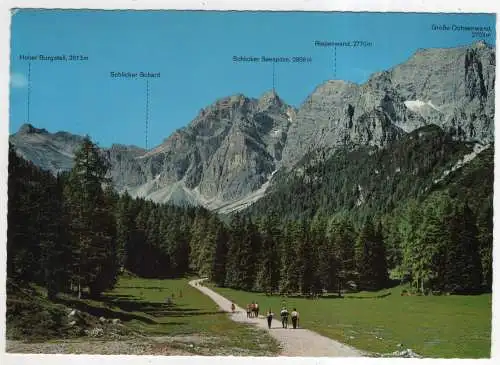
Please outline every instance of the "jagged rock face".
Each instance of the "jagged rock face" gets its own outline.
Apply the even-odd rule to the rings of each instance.
[[[460,140],[478,140],[486,142],[493,142],[494,130],[494,111],[495,51],[483,42],[479,42],[470,47],[465,47],[445,49],[432,49],[419,51],[409,60],[391,70],[390,75],[394,87],[405,100],[418,100],[431,103],[432,107],[421,111],[428,123],[436,124],[453,133]]]
[[[495,50],[481,42],[468,47],[419,50],[407,61],[389,70],[373,74],[367,82],[361,85],[337,80],[328,81],[317,87],[298,110],[289,106],[272,90],[257,99],[248,98],[243,95],[234,95],[217,101],[203,110],[188,126],[175,132],[160,145],[149,151],[137,147],[116,145],[105,150],[112,164],[111,175],[118,191],[128,190],[133,196],[142,196],[156,201],[201,204],[211,209],[238,204],[246,205],[253,192],[262,195],[273,173],[282,167],[291,167],[308,152],[320,148],[334,149],[339,146],[362,146],[383,147],[410,132],[425,125],[434,124],[453,134],[457,139],[490,142],[494,139],[494,106]],[[10,140],[22,156],[45,169],[55,172],[71,168],[74,148],[83,138],[63,132],[52,134],[25,124]]]
[[[176,132],[157,148],[135,159],[139,167],[129,164],[128,169],[143,171],[141,180],[134,181],[137,185],[128,184],[136,189],[131,190],[134,194],[147,196],[154,195],[161,199],[169,197],[173,194],[191,200],[201,200],[208,204],[218,205],[224,202],[244,196],[259,188],[273,171],[278,168],[288,129],[290,108],[272,91],[263,95],[259,100],[247,98],[241,94],[219,100],[199,113],[189,126]]]
[[[135,160],[146,152],[144,149],[133,146],[114,145],[109,149],[107,149],[109,160],[111,164],[111,177],[116,188],[119,191],[123,190],[129,186],[139,186],[147,182],[147,175],[145,172],[145,167]]]
[[[30,124],[23,124],[17,133],[10,136],[10,141],[16,148],[18,154],[27,160],[31,161],[38,166],[55,174],[60,172],[69,170],[73,165],[74,149],[83,139],[83,137],[64,132],[60,132],[53,134],[44,129],[39,129],[34,127]]]
[[[290,128],[288,138],[289,143],[284,150],[284,161],[290,166],[309,150],[318,147],[333,147],[345,144],[383,146],[404,134],[427,124],[435,124],[452,133],[457,139],[489,142],[493,141],[494,106],[495,51],[480,41],[471,47],[420,50],[406,62],[390,70],[374,74],[365,84],[359,85],[342,81],[328,81],[314,91],[299,110],[296,119]]]
[[[302,156],[310,150],[317,148],[345,145],[368,145],[382,147],[400,136],[405,132],[393,122],[398,119],[418,119],[419,117],[406,111],[403,102],[392,89],[385,84],[370,82],[364,85],[359,85],[342,81],[329,81],[317,88],[299,110],[295,122],[291,125],[288,136],[288,143],[284,151],[284,160],[288,165],[292,165]]]

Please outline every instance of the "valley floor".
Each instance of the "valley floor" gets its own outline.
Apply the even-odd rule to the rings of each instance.
[[[197,285],[200,281],[183,279],[169,280],[122,277],[115,289],[105,294],[100,300],[82,299],[61,295],[56,302],[50,302],[43,298],[43,292],[38,296],[7,295],[7,308],[28,308],[7,322],[6,352],[12,353],[112,354],[137,355],[294,356],[394,356],[411,357],[396,353],[409,349],[424,357],[451,358],[486,358],[490,356],[491,336],[491,294],[472,296],[453,296],[415,297],[400,296],[401,288],[397,287],[375,293],[346,294],[342,299],[331,297],[316,300],[301,298],[275,296],[214,287],[210,282]],[[68,311],[77,310],[86,314],[85,330],[102,328],[105,332],[99,337],[87,335],[67,336],[68,332],[61,331],[48,336],[46,325],[41,323],[37,314],[31,309],[34,304],[45,308],[42,312],[61,312],[61,326],[68,326]],[[246,313],[242,308],[253,301],[258,301],[262,314],[270,308],[276,315],[284,304],[290,310],[296,307],[300,313],[300,329],[282,329],[279,317],[275,317],[270,331],[264,318],[246,318]],[[235,314],[229,314],[232,300],[237,306]],[[31,336],[22,336],[27,327]],[[119,324],[111,324],[114,318]],[[105,317],[106,324],[100,322]]]
[[[65,336],[67,332],[61,331],[59,335],[45,336],[46,330],[41,323],[31,331],[31,337],[19,335],[30,319],[37,315],[31,311],[23,312],[22,317],[18,316],[15,323],[7,323],[6,352],[12,353],[79,354],[162,355],[179,356],[183,355],[246,356],[275,356],[279,354],[279,344],[265,331],[254,326],[235,323],[209,298],[188,284],[188,279],[163,280],[122,277],[114,290],[104,294],[100,300],[82,299],[60,295],[56,304],[43,299],[43,293],[38,297],[32,296],[26,300],[35,300],[44,307],[46,311],[59,311],[65,317],[73,309],[85,314],[85,330],[103,329],[101,336],[82,335],[78,336]],[[15,297],[8,296],[8,305],[14,306],[23,299],[20,295]],[[119,325],[109,324],[113,320],[120,319]],[[64,317],[63,322],[71,322]],[[107,320],[102,324],[100,318]],[[60,326],[67,327],[68,323]]]
[[[247,318],[246,311],[237,305],[234,312],[231,315],[232,320],[241,323],[250,323],[261,329],[266,330],[281,344],[282,351],[280,355],[287,356],[316,357],[355,357],[364,356],[363,352],[360,351],[306,329],[298,328],[293,330],[290,322],[288,329],[283,329],[278,315],[274,318],[270,329],[268,329],[267,321],[264,316],[260,315],[259,318]],[[197,288],[217,303],[222,310],[230,311],[231,301],[218,294],[209,288],[199,284],[204,280],[202,279],[190,281],[190,284]]]
[[[242,307],[249,303],[258,302],[262,312],[270,309],[277,314],[282,306],[286,306],[290,312],[295,306],[300,314],[301,327],[366,352],[372,356],[389,356],[408,351],[423,357],[440,358],[489,358],[491,348],[492,294],[461,296],[457,295],[441,296],[401,296],[402,287],[396,287],[376,292],[365,292],[346,294],[340,299],[336,295],[315,299],[308,299],[301,297],[288,297],[216,287],[210,283],[206,283],[208,287]]]

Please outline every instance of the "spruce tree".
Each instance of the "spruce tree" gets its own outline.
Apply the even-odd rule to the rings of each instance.
[[[343,288],[345,288],[348,282],[355,281],[356,277],[355,252],[355,248],[356,236],[353,228],[349,221],[344,217],[331,219],[327,233],[327,239],[332,247],[329,250],[333,250],[334,256],[330,259],[333,261],[330,276],[331,290],[337,290],[340,297]]]
[[[272,216],[264,219],[261,225],[261,232],[262,248],[260,251],[258,266],[258,272],[256,280],[256,289],[263,291],[270,294],[279,290],[280,282],[280,268],[279,250],[280,240],[282,235],[278,227],[278,221],[276,216]]]
[[[212,261],[212,267],[210,279],[212,281],[219,286],[224,286],[226,275],[226,265],[228,249],[227,243],[228,237],[227,233],[222,222],[218,222],[216,228],[216,232],[215,236],[216,240],[215,245],[215,250]]]
[[[479,252],[481,259],[482,269],[483,285],[487,291],[492,291],[493,261],[493,197],[491,196],[483,205],[478,215],[477,222],[478,230]]]
[[[359,285],[360,289],[365,290],[378,290],[384,287],[387,283],[387,269],[385,255],[385,250],[383,244],[381,233],[379,233],[379,229],[375,229],[371,219],[367,219],[360,232],[356,244],[355,258],[358,275]]]
[[[228,244],[228,248],[225,285],[232,288],[243,288],[243,274],[242,269],[248,262],[248,257],[242,256],[242,247],[245,234],[244,229],[243,220],[240,214],[236,213],[232,218],[230,228],[230,236]]]
[[[85,137],[81,145],[75,152],[74,165],[70,173],[65,191],[65,195],[69,205],[71,219],[70,228],[73,246],[74,260],[75,265],[73,274],[79,298],[84,287],[88,287],[92,283],[93,288],[98,287],[99,276],[103,271],[103,265],[107,265],[110,261],[109,255],[116,254],[116,250],[112,249],[113,241],[109,229],[109,211],[105,206],[103,184],[109,182],[107,175],[109,167],[109,163],[99,151],[96,145],[91,141],[89,137]],[[93,291],[94,295],[98,293]]]
[[[64,207],[61,178],[47,180],[45,195],[40,197],[44,203],[39,215],[40,223],[43,228],[40,237],[40,244],[42,252],[41,259],[41,265],[44,276],[44,283],[47,290],[48,299],[53,300],[58,292],[66,290],[71,277],[71,268],[72,264],[71,247],[69,236],[67,232],[68,227],[67,214]]]
[[[445,290],[452,293],[468,294],[478,292],[481,285],[481,262],[479,254],[478,231],[475,223],[475,219],[472,212],[466,203],[458,203],[454,208],[451,216],[448,222],[451,234],[451,243],[447,250],[446,267],[444,278],[445,286]]]
[[[310,235],[307,229],[309,222],[303,220],[300,224],[300,232],[298,238],[300,242],[296,242],[296,260],[298,275],[298,279],[300,291],[303,295],[310,295],[314,289],[315,269],[316,265],[314,252],[312,249]]]
[[[280,243],[279,251],[281,256],[280,261],[280,278],[279,291],[283,294],[298,292],[298,284],[299,276],[296,252],[297,246],[301,239],[300,237],[301,231],[298,222],[289,221],[286,225],[283,237]]]
[[[126,263],[128,259],[128,250],[130,247],[131,233],[133,229],[134,225],[134,218],[132,212],[132,199],[128,193],[129,192],[125,192],[120,198],[117,204],[117,247],[118,263],[120,268],[124,268]]]
[[[385,244],[383,238],[383,230],[381,222],[378,222],[375,232],[373,252],[373,268],[374,278],[376,285],[378,289],[386,287],[389,281],[387,264],[386,255],[386,251]]]

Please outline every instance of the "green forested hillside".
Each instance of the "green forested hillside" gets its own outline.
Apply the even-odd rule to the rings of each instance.
[[[494,146],[490,146],[482,151],[468,163],[462,163],[464,156],[473,152],[474,144],[455,141],[438,127],[431,125],[410,133],[385,149],[363,148],[354,150],[318,151],[309,154],[292,170],[280,173],[266,196],[245,211],[249,217],[274,215],[281,217],[281,221],[324,221],[328,231],[332,229],[335,221],[350,222],[361,236],[367,221],[379,222],[387,266],[393,278],[412,283],[423,292],[427,290],[468,291],[478,287],[489,288],[491,284],[493,169]],[[456,273],[454,289],[446,282],[445,267],[456,267],[462,267],[462,274],[467,267],[482,277],[466,278]],[[364,270],[358,263],[357,281]],[[419,255],[419,250],[427,250],[428,256]],[[452,222],[456,222],[455,232],[450,228]],[[471,281],[463,286],[459,281]]]
[[[330,215],[345,212],[353,219],[357,226],[367,217],[388,213],[408,198],[423,198],[434,188],[434,180],[438,179],[460,159],[472,149],[473,144],[454,141],[437,126],[431,125],[412,132],[385,149],[365,148],[336,150],[328,157],[330,153],[326,151],[318,151],[310,153],[290,171],[279,173],[265,196],[248,209],[249,214],[262,215],[271,212],[285,218],[295,219],[300,218],[311,218],[318,214]],[[490,181],[485,181],[485,185],[479,193],[473,185],[468,189],[461,189],[462,194],[487,196],[492,190],[492,176],[485,175],[489,166],[484,166],[482,174]],[[474,164],[468,171],[477,169]],[[462,171],[458,171],[455,175],[461,176]],[[462,182],[457,182],[455,186],[460,186]]]
[[[389,286],[391,278],[407,284],[410,291],[426,294],[446,293],[469,294],[491,290],[492,271],[493,163],[494,147],[489,147],[459,169],[457,163],[472,151],[473,145],[454,141],[436,127],[429,126],[412,133],[385,149],[338,150],[328,157],[321,152],[309,155],[292,172],[279,174],[268,195],[245,212],[233,214],[225,224],[219,216],[202,208],[180,207],[131,198],[128,194],[119,195],[110,187],[107,175],[109,165],[90,138],[85,139],[75,155],[75,166],[69,173],[55,177],[17,156],[12,148],[9,152],[7,274],[9,280],[21,286],[27,282],[45,286],[50,301],[60,293],[96,297],[114,287],[121,271],[126,270],[139,276],[153,278],[177,277],[194,274],[205,276],[218,285],[238,289],[308,295],[330,292],[341,294],[346,290],[376,290]]]

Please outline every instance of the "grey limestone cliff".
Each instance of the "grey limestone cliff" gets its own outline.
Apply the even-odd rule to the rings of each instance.
[[[161,144],[149,151],[133,146],[114,145],[106,150],[112,165],[111,175],[118,190],[162,202],[201,204],[211,209],[245,206],[262,196],[273,174],[282,167],[290,168],[309,151],[320,148],[334,149],[339,146],[371,146],[381,148],[415,129],[428,124],[435,124],[451,134],[457,139],[490,143],[494,137],[494,109],[495,49],[482,42],[458,48],[419,50],[406,61],[389,70],[375,73],[362,85],[340,80],[329,80],[317,87],[298,110],[289,106],[273,91],[268,91],[257,99],[239,94],[220,99],[202,110],[186,127],[176,131]],[[68,169],[72,166],[73,150],[82,138],[65,132],[52,133],[26,125],[9,138],[20,154],[43,168],[55,172]]]
[[[426,124],[436,124],[459,139],[466,140],[475,140],[486,143],[493,141],[494,127],[494,106],[495,50],[483,42],[477,42],[471,46],[445,49],[429,49],[417,51],[409,60],[389,70],[373,74],[367,82],[361,85],[338,80],[330,80],[319,86],[307,99],[299,110],[295,121],[290,128],[288,138],[289,143],[284,150],[284,160],[290,167],[309,149],[319,147],[333,147],[346,144],[353,145],[372,145],[382,147],[400,136]]]

